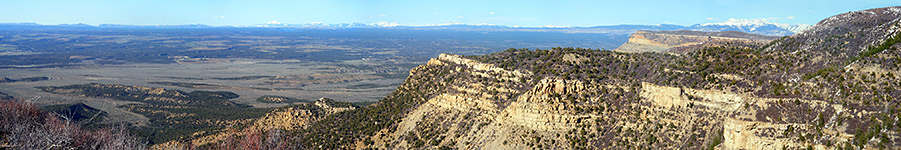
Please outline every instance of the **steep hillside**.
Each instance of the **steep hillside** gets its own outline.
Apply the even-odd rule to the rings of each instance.
[[[898,6],[842,14],[824,21],[803,33],[768,43],[723,42],[717,45],[692,47],[680,55],[657,53],[627,53],[578,48],[526,49],[510,49],[488,55],[470,56],[443,54],[412,70],[404,84],[378,103],[365,107],[333,113],[287,130],[287,136],[271,130],[261,134],[281,141],[267,142],[257,139],[257,148],[338,149],[836,149],[896,149],[901,146],[901,113],[901,90],[895,89],[901,82],[895,75],[901,73],[897,38]],[[813,39],[830,39],[854,46],[843,49],[830,49],[830,43]],[[822,33],[829,33],[850,31],[857,36],[817,37]],[[859,23],[864,22],[880,26],[868,26]],[[870,17],[841,17],[862,15]]]
[[[884,49],[889,49],[901,40],[898,33],[901,32],[901,7],[887,7],[860,11],[856,11],[833,16],[821,21],[804,32],[779,40],[767,46],[766,51],[786,52],[795,55],[800,55],[801,60],[793,63],[800,63],[811,68],[832,67],[842,67],[855,62],[861,59],[880,58],[877,54],[883,53]]]
[[[758,45],[768,43],[778,37],[764,36],[733,31],[721,32],[706,32],[682,30],[680,31],[638,31],[631,35],[628,42],[622,45],[613,51],[626,52],[653,52],[664,53],[683,54],[688,52],[706,47],[718,46],[727,44],[740,45]]]

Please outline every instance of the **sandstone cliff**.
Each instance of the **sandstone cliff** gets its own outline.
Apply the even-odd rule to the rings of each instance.
[[[683,31],[638,31],[632,34],[627,42],[613,51],[626,52],[651,52],[666,53],[683,54],[700,48],[723,45],[727,43],[738,43],[751,45],[758,44],[765,44],[777,38],[777,37],[750,34],[732,31],[718,32],[705,32],[681,30]]]
[[[668,86],[642,82],[639,89],[632,89],[630,85],[591,85],[579,80],[569,80],[558,78],[545,78],[538,81],[530,88],[520,88],[489,82],[481,82],[460,86],[450,85],[448,92],[438,94],[406,115],[394,130],[387,130],[371,138],[376,144],[358,143],[359,148],[371,147],[397,149],[450,147],[464,149],[482,149],[583,148],[582,139],[588,147],[627,148],[637,145],[653,145],[658,142],[670,143],[654,146],[655,148],[674,149],[705,145],[728,149],[758,149],[799,148],[811,143],[798,142],[789,136],[779,136],[788,128],[809,130],[806,119],[819,120],[825,119],[772,110],[814,108],[829,112],[850,112],[839,105],[804,99],[790,98],[767,98],[721,90],[710,90]],[[458,66],[457,73],[478,76],[488,71],[498,73],[491,78],[497,80],[520,77],[510,71],[497,68],[489,64],[479,63],[454,55],[443,55],[427,64]],[[620,89],[622,93],[633,92],[639,95],[636,101],[623,107],[611,106],[611,96],[589,97],[572,96],[606,89]],[[833,124],[822,130],[825,139],[839,141],[849,141],[851,136],[845,129],[847,125],[836,125],[832,119]],[[797,100],[803,104],[785,106],[783,102]],[[497,99],[492,99],[498,95],[516,95]],[[467,67],[480,65],[480,69]],[[806,118],[796,120],[782,118]],[[518,74],[532,74],[527,72]]]

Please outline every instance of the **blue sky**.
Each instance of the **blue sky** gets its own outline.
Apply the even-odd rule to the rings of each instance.
[[[137,25],[178,24],[203,24],[219,26],[228,25],[246,25],[261,24],[273,21],[290,24],[300,24],[313,22],[334,23],[367,23],[386,22],[404,25],[421,25],[455,23],[478,24],[494,24],[512,26],[588,26],[630,24],[666,24],[689,25],[703,23],[721,22],[730,18],[745,19],[757,19],[764,18],[770,21],[788,24],[813,24],[822,19],[836,14],[865,9],[901,5],[901,2],[893,0],[846,0],[842,1],[824,0],[628,0],[602,1],[556,0],[524,0],[502,1],[474,0],[449,0],[445,1],[415,0],[382,1],[374,0],[341,0],[333,1],[311,0],[259,0],[249,1],[227,0],[97,0],[0,0],[0,23],[30,22],[44,24],[68,24],[83,23],[95,25],[100,24],[133,24]]]

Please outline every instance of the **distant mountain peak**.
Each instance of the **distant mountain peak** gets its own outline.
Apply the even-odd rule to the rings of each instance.
[[[721,25],[738,26],[742,26],[759,25],[776,24],[780,24],[778,23],[772,23],[767,20],[769,19],[742,19],[730,18],[726,21],[717,23],[711,23],[701,24],[702,26],[715,25]]]
[[[380,21],[375,23],[369,24],[373,26],[388,27],[392,27],[399,26],[401,25],[396,22],[395,22]]]
[[[550,25],[543,25],[538,27],[545,28],[571,28],[574,26],[566,26]]]
[[[446,26],[464,26],[483,27],[508,27],[506,26],[494,24],[482,23],[475,24],[471,24],[456,22],[447,22],[449,23],[434,24],[430,24],[418,26],[409,26],[412,27],[427,27]],[[518,27],[520,26],[515,26]]]
[[[715,31],[739,31],[757,34],[776,36],[780,36],[789,35],[801,32],[810,27],[810,25],[804,24],[785,24],[770,22],[771,19],[739,19],[731,18],[726,21],[717,23],[713,23],[697,24],[690,27],[695,28],[691,30],[712,32]]]

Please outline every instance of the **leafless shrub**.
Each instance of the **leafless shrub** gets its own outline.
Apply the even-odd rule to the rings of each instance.
[[[47,113],[42,111],[37,107],[29,103],[10,100],[0,101],[0,149],[117,149],[145,149],[144,143],[139,141],[134,137],[128,134],[123,126],[121,126],[93,131],[82,130],[77,124],[69,122],[67,119],[62,119],[51,113]]]
[[[262,140],[261,138],[262,136],[260,132],[252,129],[250,128],[245,128],[244,131],[244,136],[242,140],[240,141],[241,149],[248,150],[254,150],[261,149],[262,144]]]

